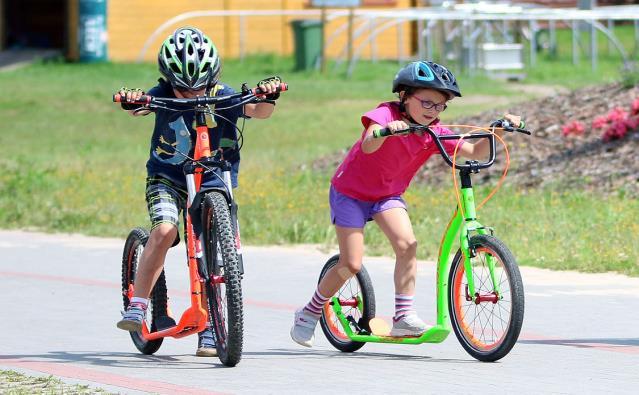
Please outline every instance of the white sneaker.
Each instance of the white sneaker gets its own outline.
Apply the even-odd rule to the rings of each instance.
[[[426,325],[416,314],[410,314],[403,317],[398,321],[393,321],[393,326],[389,336],[395,337],[421,336],[430,326]]]
[[[142,323],[145,317],[147,307],[145,305],[138,303],[130,303],[126,310],[123,314],[122,320],[117,323],[117,327],[121,329],[133,332],[137,332],[141,331],[142,327]]]
[[[295,311],[294,324],[290,332],[291,338],[297,343],[306,347],[312,347],[314,340],[314,331],[319,318],[310,314],[303,309]]]

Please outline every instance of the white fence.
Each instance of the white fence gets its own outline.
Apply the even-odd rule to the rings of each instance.
[[[398,51],[396,55],[398,62],[403,62],[414,56],[403,52],[405,36],[402,28],[408,21],[417,24],[417,57],[423,59],[434,59],[436,45],[440,50],[440,57],[457,57],[463,67],[473,71],[480,66],[478,50],[484,43],[513,44],[520,40],[528,40],[530,49],[528,61],[533,66],[536,62],[539,32],[547,33],[546,45],[556,47],[556,29],[562,25],[572,30],[572,62],[578,63],[582,52],[587,53],[593,69],[597,68],[598,49],[596,43],[597,33],[602,34],[607,38],[609,51],[617,51],[625,65],[629,65],[629,55],[614,34],[613,27],[616,22],[632,22],[634,26],[634,40],[633,55],[639,54],[639,9],[638,5],[601,7],[590,10],[537,8],[518,6],[480,3],[476,4],[459,4],[450,8],[372,9],[353,9],[350,19],[348,9],[326,9],[325,17],[327,21],[343,20],[342,24],[335,29],[331,35],[325,38],[325,47],[331,46],[340,35],[350,35],[336,58],[338,65],[347,60],[349,74],[353,73],[357,63],[365,49],[369,48],[372,60],[376,60],[375,38],[397,26]],[[257,11],[235,10],[207,10],[184,13],[171,18],[158,27],[147,39],[138,57],[139,62],[143,59],[151,44],[161,35],[167,34],[167,30],[178,23],[197,17],[217,17],[230,16],[239,17],[239,49],[241,59],[246,53],[246,36],[251,24],[246,22],[252,17],[270,16],[275,17],[290,16],[317,19],[321,18],[321,10],[269,10]],[[580,33],[585,25],[589,34],[587,46],[583,44]],[[360,42],[356,47],[352,46],[355,41]],[[349,29],[349,18],[353,24]]]

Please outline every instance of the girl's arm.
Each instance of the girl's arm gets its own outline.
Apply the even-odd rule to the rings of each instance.
[[[469,159],[480,160],[488,157],[490,151],[488,139],[482,139],[475,143],[471,143],[465,142],[459,149],[459,154]],[[514,125],[519,125],[521,121],[521,117],[509,114],[507,114],[503,117]],[[502,138],[504,131],[502,130],[496,130],[495,134]]]
[[[373,132],[382,128],[382,126],[375,123],[371,123],[368,127],[364,136],[362,140],[361,148],[364,153],[369,154],[374,152],[379,149],[387,137],[373,138]],[[393,132],[408,129],[409,125],[403,121],[393,121],[388,123],[386,127]]]

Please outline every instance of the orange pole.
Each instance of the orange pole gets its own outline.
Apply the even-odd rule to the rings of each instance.
[[[67,59],[74,61],[77,61],[79,57],[78,38],[79,10],[79,4],[78,0],[66,0],[67,10],[66,23],[67,36],[66,55]]]

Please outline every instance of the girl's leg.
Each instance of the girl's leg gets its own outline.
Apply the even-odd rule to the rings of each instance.
[[[415,281],[417,265],[416,255],[417,249],[417,243],[408,214],[404,208],[393,208],[377,213],[373,217],[380,228],[389,240],[396,255],[396,263],[394,275],[394,280],[396,293],[403,294],[414,295],[415,291]]]
[[[309,347],[312,346],[314,338],[314,331],[318,321],[321,316],[323,306],[341,287],[345,282],[358,272],[361,268],[364,245],[363,228],[348,228],[335,225],[340,252],[340,258],[337,264],[327,272],[316,289],[309,303],[295,313],[294,325],[291,331],[291,336],[296,343]]]
[[[393,328],[390,336],[418,336],[428,328],[417,316],[413,308],[413,302],[415,291],[415,283],[417,268],[416,254],[417,250],[417,243],[408,214],[404,208],[393,208],[376,213],[373,217],[380,228],[388,238],[396,255],[396,262],[394,274],[395,290],[395,315],[393,319]]]
[[[361,270],[364,247],[364,237],[363,228],[348,228],[335,225],[340,254],[339,262],[325,274],[318,287],[318,291],[323,295],[330,298],[335,294],[346,281]]]

